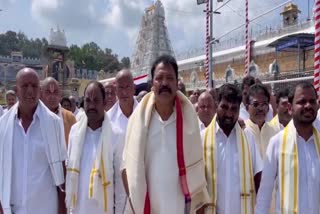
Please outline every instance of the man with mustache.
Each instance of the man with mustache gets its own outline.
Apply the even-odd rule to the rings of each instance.
[[[217,112],[212,121],[203,134],[204,150],[205,171],[208,184],[207,188],[211,197],[211,203],[206,209],[206,213],[214,213],[229,214],[233,213],[246,214],[254,214],[255,196],[259,186],[262,168],[262,161],[256,146],[252,135],[242,130],[238,122],[240,105],[242,100],[241,92],[234,84],[225,84],[219,88],[219,94],[217,100]]]
[[[255,139],[255,143],[256,143],[260,153],[260,156],[264,159],[267,146],[270,139],[278,132],[274,128],[270,126],[268,122],[266,122],[266,116],[269,110],[270,95],[268,89],[264,85],[260,84],[255,84],[250,87],[248,92],[246,106],[249,113],[249,119],[245,120],[246,130],[247,131],[252,133]]]
[[[289,123],[292,118],[292,117],[289,111],[290,105],[289,100],[289,96],[291,96],[288,88],[283,88],[283,89],[276,93],[276,107],[277,115],[268,123],[278,132],[279,132],[284,129],[285,126]]]
[[[61,107],[60,102],[61,98],[61,94],[58,81],[52,77],[48,77],[42,81],[41,84],[41,99],[45,105],[49,108],[49,110],[58,115],[61,120],[61,123],[63,128],[63,132],[65,137],[65,141],[66,145],[68,145],[69,135],[72,125],[76,123],[76,119],[74,115],[69,111]]]
[[[53,113],[39,100],[40,94],[40,83],[38,73],[30,68],[24,68],[17,73],[16,78],[18,103],[13,106],[0,120],[0,199],[4,213],[26,213],[41,214],[45,213],[49,214],[66,213],[64,200],[65,196],[62,186],[64,183],[64,162],[67,156],[62,129],[59,117]]]
[[[113,106],[107,113],[111,122],[115,128],[121,132],[125,135],[126,133],[128,121],[131,115],[134,111],[138,104],[137,100],[134,98],[135,90],[134,80],[130,71],[125,69],[118,72],[116,76],[115,83],[116,93],[118,100]],[[120,167],[123,158],[115,158],[115,190],[116,194],[115,203],[115,214],[122,214],[124,209],[126,199],[126,195],[121,178]],[[116,154],[122,154],[124,146],[124,142],[114,145],[114,150]],[[121,157],[122,156],[114,155],[117,157]]]
[[[115,104],[117,100],[116,91],[113,81],[108,81],[110,82],[105,83],[104,88],[105,88],[106,100],[106,105],[105,110],[106,112],[111,109],[114,104]]]
[[[267,214],[269,210],[272,195],[272,191],[275,186],[276,193],[276,213],[299,213],[318,214],[320,209],[320,149],[319,132],[314,128],[313,123],[317,115],[318,104],[317,99],[317,93],[312,84],[307,82],[301,82],[294,88],[294,96],[289,100],[291,104],[290,111],[292,114],[292,119],[286,127],[270,140],[267,150],[259,193],[258,194],[256,208],[256,214]]]
[[[113,145],[117,143],[120,135],[114,132],[106,112],[104,110],[106,102],[104,88],[102,84],[96,81],[92,81],[87,86],[84,93],[84,107],[85,113],[75,125],[71,129],[69,138],[70,142],[68,150],[67,175],[66,182],[66,204],[69,210],[74,214],[86,214],[90,213],[99,214],[114,214],[114,160]]]
[[[124,149],[123,178],[128,196],[128,200],[125,213],[183,213],[190,214],[201,208],[208,200],[204,170],[200,135],[198,126],[196,122],[197,116],[192,105],[188,100],[178,89],[178,66],[176,60],[171,56],[167,55],[163,55],[156,59],[152,66],[151,73],[153,86],[152,91],[145,96],[131,116],[129,121],[126,138],[125,151]]]

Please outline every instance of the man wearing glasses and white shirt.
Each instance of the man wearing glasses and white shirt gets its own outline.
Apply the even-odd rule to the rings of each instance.
[[[107,113],[110,120],[113,126],[124,135],[126,134],[127,126],[129,118],[138,104],[137,100],[134,97],[135,87],[132,75],[129,70],[122,70],[117,73],[115,81],[116,93],[118,100],[113,106]],[[122,158],[117,158],[114,160],[115,170],[115,214],[122,214],[124,209],[126,198],[126,193],[123,185],[121,176],[120,169]],[[122,154],[124,147],[124,143],[120,143],[114,146],[114,156],[117,157],[123,157],[116,154]]]
[[[245,121],[246,130],[252,133],[255,138],[255,141],[259,149],[261,156],[264,160],[266,149],[270,139],[277,133],[275,129],[269,125],[266,121],[266,116],[269,110],[270,95],[269,92],[265,86],[261,84],[253,84],[249,89],[247,98],[246,107],[250,115],[249,119]]]

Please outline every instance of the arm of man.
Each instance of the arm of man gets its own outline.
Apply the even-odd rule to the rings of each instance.
[[[274,188],[274,184],[277,174],[278,164],[277,166],[278,160],[277,152],[278,150],[276,148],[279,143],[279,135],[277,135],[272,138],[271,139],[266,152],[266,157],[264,163],[264,168],[262,174],[260,188],[257,196],[257,200],[255,208],[255,213],[258,214],[267,214],[269,213],[270,205],[271,205],[272,193]]]

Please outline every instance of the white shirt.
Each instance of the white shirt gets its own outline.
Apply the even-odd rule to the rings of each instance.
[[[250,118],[249,112],[246,109],[245,105],[242,102],[240,105],[239,118],[243,119],[241,120],[246,120]],[[273,109],[271,104],[269,104],[269,110],[266,116],[266,122],[270,122],[273,118]]]
[[[155,109],[153,111],[150,123],[147,141],[146,152],[146,169],[147,183],[151,207],[151,213],[165,214],[170,213],[184,213],[184,196],[181,190],[179,178],[177,159],[176,138],[176,116],[175,111],[167,121],[163,121]]]
[[[216,212],[219,214],[233,214],[237,213],[241,210],[240,187],[239,162],[239,158],[237,146],[236,133],[235,127],[230,134],[228,138],[223,131],[216,122],[216,130],[217,166],[217,208]],[[250,147],[250,152],[252,156],[252,160],[253,174],[255,175],[262,171],[263,163],[256,145],[254,142],[254,137],[250,132],[245,132],[246,137]],[[204,135],[202,134],[202,140]]]
[[[2,106],[0,104],[0,118],[4,113],[4,111]]]
[[[114,127],[118,128],[118,129],[124,133],[126,133],[127,126],[129,118],[126,117],[123,113],[120,107],[119,101],[117,101],[113,106],[107,113],[110,120]],[[138,104],[139,104],[135,98],[134,97],[133,111],[134,111]]]
[[[11,201],[12,211],[16,214],[57,214],[58,210],[58,204],[57,187],[55,186],[46,154],[47,144],[44,140],[41,134],[39,109],[37,108],[33,116],[33,120],[26,133],[20,121],[17,117],[17,113],[16,113],[14,130],[13,145],[12,170]]]
[[[118,100],[113,106],[107,113],[107,114],[114,129],[120,135],[119,139],[115,141],[113,145],[114,151],[114,158],[115,180],[115,213],[118,214],[122,214],[125,207],[126,201],[127,196],[123,185],[121,173],[120,168],[121,170],[122,160],[122,155],[124,147],[125,141],[125,137],[129,118],[126,117],[123,113],[120,107],[119,102]],[[139,103],[134,97],[133,112]]]
[[[77,116],[78,112],[79,114],[79,109],[80,108],[76,107],[74,113],[73,111],[74,116]]]
[[[320,162],[318,158],[313,136],[306,141],[301,137],[299,135],[297,139],[298,151],[299,173],[299,206],[298,214],[318,214],[320,209]],[[266,158],[264,164],[264,169],[262,174],[262,178],[257,198],[256,210],[256,214],[267,214],[270,206],[272,195],[272,191],[275,184],[276,196],[276,213],[280,214],[280,202],[278,169],[279,165],[279,148],[282,141],[284,131],[282,131],[272,138],[267,149]]]
[[[89,198],[89,190],[90,176],[91,170],[97,154],[97,148],[99,140],[102,130],[102,128],[99,128],[93,131],[91,128],[87,127],[85,138],[83,146],[83,151],[81,155],[80,166],[80,172],[78,189],[78,199],[76,208],[72,212],[72,214],[86,214],[90,213],[99,214],[104,214],[104,208],[98,205],[98,202]],[[112,185],[107,186],[108,196],[108,214],[113,213],[114,197],[114,190],[113,181],[111,181]],[[73,141],[71,140],[69,149],[69,154],[72,147]],[[113,173],[112,170],[106,173]]]
[[[202,121],[198,118],[199,127],[200,131],[200,133],[206,129],[206,127]]]

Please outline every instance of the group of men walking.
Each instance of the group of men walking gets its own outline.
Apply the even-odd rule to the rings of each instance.
[[[312,84],[305,82],[298,83],[294,90],[280,90],[276,96],[276,104],[273,109],[270,102],[271,98],[269,89],[251,77],[247,77],[243,80],[242,91],[234,84],[225,84],[216,91],[207,91],[193,95],[191,101],[179,90],[177,61],[171,56],[163,55],[156,60],[151,68],[152,90],[138,103],[134,96],[135,88],[130,70],[119,71],[113,84],[103,85],[96,81],[90,82],[85,89],[83,112],[75,113],[66,110],[60,105],[61,95],[58,82],[53,78],[49,77],[40,82],[38,74],[30,68],[21,69],[17,75],[17,92],[18,102],[9,109],[0,119],[0,191],[1,213],[8,214],[46,214],[127,213],[191,213],[238,214],[269,213],[286,214],[303,213],[318,214],[320,210],[320,152],[319,123],[317,118],[318,104],[317,94]]]

